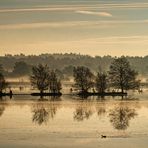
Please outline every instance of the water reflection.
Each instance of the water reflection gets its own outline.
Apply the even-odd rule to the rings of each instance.
[[[105,116],[106,112],[106,108],[103,106],[96,108],[97,110],[97,114],[100,118],[100,116]]]
[[[59,113],[62,120],[66,119],[66,123],[67,122],[67,117],[73,118],[74,121],[82,122],[81,121],[85,122],[87,120],[91,120],[91,118],[93,123],[95,119],[99,124],[102,122],[111,122],[112,127],[118,130],[126,130],[129,126],[130,122],[133,118],[137,116],[136,110],[140,109],[143,105],[147,107],[147,104],[143,104],[143,102],[139,103],[141,101],[133,100],[135,101],[129,100],[116,101],[112,100],[108,101],[109,100],[100,100],[92,98],[91,99],[83,100],[69,99],[71,98],[65,99],[65,97],[62,101],[58,98],[48,97],[44,99],[36,101],[32,100],[26,101],[22,100],[6,100],[0,101],[0,116],[2,116],[4,112],[7,112],[7,107],[10,114],[10,109],[12,114],[14,110],[13,108],[11,110],[11,107],[18,107],[19,106],[20,111],[24,112],[27,107],[31,108],[31,119],[33,124],[41,125],[45,125],[51,120],[56,119],[53,121],[57,120],[57,118],[55,119],[57,113],[57,111],[59,116]],[[99,117],[101,117],[101,120],[98,120]],[[62,107],[62,109],[59,108]],[[30,122],[30,117],[29,120]]]
[[[8,106],[7,102],[5,100],[1,99],[0,102],[0,117],[3,115],[6,108],[6,106]]]
[[[60,104],[59,100],[58,102],[52,101],[47,101],[45,104],[45,100],[44,102],[39,102],[35,104],[33,104],[32,109],[33,114],[32,118],[32,122],[39,124],[37,125],[47,124],[47,122],[50,120],[48,119],[53,119],[55,116],[60,105]]]
[[[0,105],[0,117],[3,115],[5,108],[3,105]]]
[[[85,119],[89,119],[90,117],[93,113],[94,112],[92,108],[91,102],[87,101],[81,101],[81,102],[77,104],[74,114],[73,119],[77,121],[83,121]]]
[[[47,123],[47,122],[49,118],[49,114],[47,110],[47,108],[46,110],[43,104],[41,105],[37,104],[39,105],[36,105],[32,108],[34,108],[32,112],[34,113],[33,116],[32,121],[39,124],[40,125],[43,123]]]
[[[125,105],[120,104],[120,105],[110,110],[109,116],[110,120],[110,121],[115,129],[120,130],[125,130],[127,129],[129,125],[129,121],[135,117],[136,115],[137,117],[137,114],[135,110],[135,109],[129,107]]]

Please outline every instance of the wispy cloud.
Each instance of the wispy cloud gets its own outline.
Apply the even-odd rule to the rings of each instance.
[[[111,20],[109,21],[71,21],[55,22],[46,22],[30,23],[21,23],[0,25],[0,30],[9,29],[29,29],[46,28],[56,28],[73,27],[91,27],[104,28],[117,27],[118,25],[129,24],[147,24],[148,22],[148,20]]]
[[[87,13],[92,14],[92,12],[87,10],[104,9],[110,9],[123,8],[127,9],[128,8],[148,8],[148,3],[124,3],[120,4],[120,3],[107,4],[103,4],[99,3],[101,4],[87,4],[83,5],[79,4],[75,5],[52,5],[48,6],[48,5],[43,6],[45,5],[29,8],[20,8],[14,9],[16,8],[6,9],[7,8],[0,9],[0,13],[15,12],[24,12],[41,11],[76,11],[81,13],[85,13],[85,14]],[[94,15],[100,15],[98,14],[102,15],[99,13],[105,13],[104,15],[108,15],[111,16],[108,14],[106,14],[106,12],[93,12]]]
[[[136,43],[137,44],[139,43],[148,44],[148,36],[141,35],[137,36],[133,36],[129,35],[130,36],[113,36],[105,37],[93,38],[78,40],[81,42],[91,43],[98,44],[98,43],[101,44],[123,44],[121,43],[127,44],[132,43],[132,44]]]
[[[68,22],[47,22],[31,23],[16,24],[12,24],[0,25],[0,30],[7,29],[30,29],[43,28],[47,28],[47,27],[51,28],[55,28],[70,27],[79,26],[86,25],[90,25],[90,22],[84,21],[80,22],[82,21],[72,21]]]
[[[112,17],[112,14],[107,12],[98,12],[88,11],[84,11],[80,10],[75,12],[77,13],[90,15],[94,15],[106,17]]]
[[[71,7],[73,8],[69,7],[54,7],[56,8],[52,7],[54,8],[50,7],[42,7],[38,8],[29,8],[23,9],[19,8],[15,9],[0,9],[0,13],[15,12],[25,12],[40,11],[60,11],[65,10],[63,11],[68,10],[75,10],[75,8]]]

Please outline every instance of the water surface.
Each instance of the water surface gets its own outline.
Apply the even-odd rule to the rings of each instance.
[[[38,97],[24,96],[16,96],[11,99],[7,98],[3,98],[0,102],[0,147],[58,147],[119,147],[141,147],[146,148],[148,143],[148,101],[145,94],[130,98],[125,100],[117,97],[115,98],[108,97],[104,98],[96,98],[94,97],[85,99],[81,99],[77,97],[67,96],[63,96],[60,98],[51,98],[47,97],[43,102]],[[101,135],[108,136],[102,140]]]

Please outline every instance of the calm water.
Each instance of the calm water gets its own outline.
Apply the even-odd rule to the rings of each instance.
[[[140,95],[132,96],[127,100],[120,100],[122,99],[117,97],[115,98],[107,97],[102,99],[93,97],[84,100],[76,97],[64,96],[60,98],[51,98],[47,97],[45,101],[40,101],[38,97],[24,96],[17,96],[11,99],[7,98],[3,98],[0,102],[0,147],[77,147],[114,147],[121,144],[121,145],[129,147],[135,147],[134,143],[138,142],[135,146],[147,147],[148,142],[148,102],[147,93],[145,93]],[[108,137],[101,140],[101,135],[105,135]]]

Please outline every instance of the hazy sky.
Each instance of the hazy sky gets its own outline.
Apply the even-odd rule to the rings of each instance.
[[[8,54],[9,53],[13,54],[22,53],[29,54],[52,53],[62,53],[69,52],[85,54],[96,55],[115,55],[119,56],[124,54],[125,55],[136,55],[141,56],[148,55],[148,0],[79,0],[0,0],[0,55]]]

